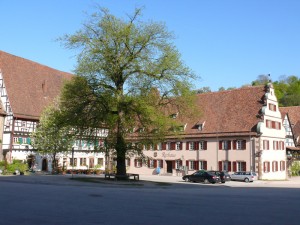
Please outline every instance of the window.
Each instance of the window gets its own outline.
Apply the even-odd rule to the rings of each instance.
[[[272,164],[272,170],[273,172],[277,172],[278,170],[278,162],[277,161],[273,161]]]
[[[175,148],[177,149],[175,150],[181,150],[181,142],[176,142]]]
[[[100,165],[98,166],[103,167],[103,158],[98,158],[97,161],[97,165]]]
[[[285,171],[285,161],[280,161],[280,171]]]
[[[276,111],[276,105],[275,104],[269,103],[269,110],[274,111]]]
[[[195,150],[195,143],[193,142],[189,142],[189,150]]]
[[[157,150],[161,151],[162,149],[162,143],[158,143],[157,148]]]
[[[195,170],[195,161],[189,161],[189,170]]]
[[[80,158],[80,166],[86,166],[86,158]]]
[[[263,140],[263,150],[269,150],[269,140]]]
[[[13,143],[19,143],[19,139],[16,137],[13,138]]]
[[[171,150],[171,144],[172,143],[168,142],[167,141],[166,150]]]
[[[175,169],[180,169],[181,165],[182,165],[181,160],[176,160],[175,163]]]
[[[246,148],[246,140],[234,140],[233,143],[233,149],[240,150],[245,150]]]
[[[207,141],[199,141],[199,150],[207,150]]]
[[[204,161],[199,161],[199,170],[207,170],[207,161],[206,161],[202,160]]]
[[[231,148],[231,141],[227,140],[223,141],[220,141],[219,144],[219,150],[223,150],[221,149],[226,150],[230,150]]]
[[[237,171],[243,171],[244,170],[243,167],[243,163],[241,162],[237,162]]]
[[[148,167],[150,168],[154,168],[154,160],[149,160],[148,163]]]
[[[272,121],[270,120],[266,120],[266,127],[268,128],[280,130],[281,128],[281,122]]]
[[[162,168],[162,160],[157,160],[157,167]]]
[[[135,167],[142,167],[142,160],[140,159],[135,159]]]
[[[267,161],[263,163],[264,174],[265,173],[271,172],[270,171],[270,162]]]
[[[70,166],[78,166],[77,165],[77,158],[74,158],[74,165],[73,164],[73,159],[71,157],[70,159]]]

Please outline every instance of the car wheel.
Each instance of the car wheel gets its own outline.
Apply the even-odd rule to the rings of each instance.
[[[187,176],[185,179],[185,182],[189,182],[190,180]]]
[[[204,182],[206,184],[210,183],[209,182],[208,179],[205,179]]]
[[[247,183],[250,181],[248,180],[250,179],[246,178],[243,180]]]
[[[225,180],[221,182],[221,183],[225,183]]]

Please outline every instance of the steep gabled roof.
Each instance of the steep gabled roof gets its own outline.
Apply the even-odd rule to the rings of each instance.
[[[56,70],[32,61],[0,51],[0,70],[2,74],[7,93],[11,106],[13,114],[16,117],[26,119],[31,119],[38,120],[44,108],[52,102],[54,98],[58,96],[60,92],[65,80],[70,80],[73,76],[72,74]]]
[[[288,107],[280,107],[280,109],[279,109],[282,115],[282,119],[287,114],[291,124],[292,129],[296,143],[297,146],[300,146],[300,138],[299,140],[300,132],[300,106],[292,106]]]
[[[288,114],[292,127],[294,124],[295,126],[297,122],[300,121],[300,106],[291,106],[289,107],[280,107],[279,109],[281,113],[283,118],[284,118],[285,115]]]
[[[264,86],[256,86],[252,87],[248,87],[225,91],[197,94],[197,105],[199,108],[201,113],[197,121],[188,121],[188,119],[181,118],[182,122],[186,121],[187,125],[184,133],[194,135],[214,136],[219,135],[219,136],[230,135],[242,135],[246,133],[256,133],[256,125],[261,120],[257,117],[263,105],[262,100],[264,96],[265,92]],[[202,131],[199,131],[196,126],[199,121],[205,121]]]

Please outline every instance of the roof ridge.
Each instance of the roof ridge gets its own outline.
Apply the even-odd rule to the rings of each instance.
[[[9,53],[8,53],[4,51],[0,50],[0,56],[1,54],[1,53],[10,57],[18,58],[19,59],[29,62],[38,66],[40,66],[48,68],[52,70],[55,70],[60,72],[65,73],[72,75],[75,75],[73,74],[72,73],[60,70],[57,69],[46,65],[32,60],[31,59],[27,59],[23,57],[19,56]]]

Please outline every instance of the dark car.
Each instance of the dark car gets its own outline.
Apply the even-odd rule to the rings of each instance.
[[[231,180],[231,176],[226,172],[222,171],[221,172],[219,171],[207,171],[212,173],[215,174],[220,177],[220,181],[223,183],[227,182],[225,181],[229,181]]]
[[[207,171],[201,170],[200,170],[190,175],[186,175],[182,177],[183,180],[188,181],[196,182],[213,183],[219,183],[220,181],[220,177],[213,173]]]

